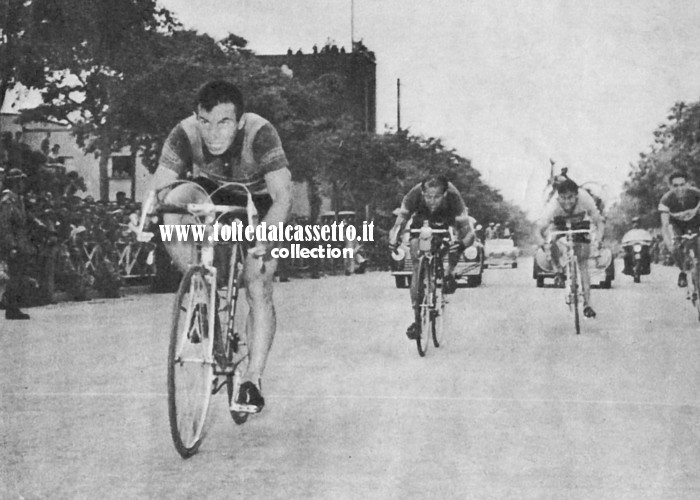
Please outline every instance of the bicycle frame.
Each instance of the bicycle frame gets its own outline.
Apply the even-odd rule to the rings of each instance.
[[[683,254],[683,270],[689,272],[691,277],[692,288],[688,285],[686,298],[689,299],[696,308],[698,312],[698,320],[700,320],[700,256],[697,251],[698,237],[698,232],[692,232],[681,235],[681,242]]]
[[[579,234],[585,234],[590,235],[592,229],[573,229],[570,220],[566,220],[566,230],[558,230],[549,232],[550,244],[555,243],[563,235],[566,248],[566,279],[567,285],[565,298],[565,302],[574,313],[575,333],[580,335],[580,316],[579,307],[580,299],[583,295],[583,282],[579,283],[581,273],[575,251],[574,235]]]
[[[435,347],[439,347],[440,343],[438,338],[442,332],[437,332],[436,322],[439,315],[444,313],[444,306],[446,302],[439,303],[437,292],[439,280],[444,288],[444,265],[443,258],[446,252],[445,246],[452,238],[452,233],[445,229],[435,229],[429,228],[429,247],[422,247],[423,241],[418,242],[418,253],[417,278],[416,287],[424,286],[421,282],[421,274],[424,268],[423,263],[427,261],[425,269],[428,274],[428,289],[422,291],[424,295],[419,301],[416,322],[419,330],[419,334],[416,340],[418,352],[421,357],[425,355],[429,341],[431,333]],[[410,235],[419,235],[424,230],[412,229]],[[430,332],[425,331],[425,321],[429,323]],[[422,292],[418,290],[419,296]]]
[[[247,215],[249,224],[254,227],[257,223],[257,215],[250,191],[242,184],[228,183],[242,187],[246,191],[248,200],[246,207],[219,205],[209,202],[201,203],[161,204],[157,212],[190,215],[206,227],[204,238],[195,244],[195,257],[182,279],[189,280],[189,291],[190,301],[184,308],[181,301],[188,282],[183,281],[176,297],[169,355],[168,376],[168,393],[172,435],[177,450],[185,459],[195,453],[203,437],[203,430],[210,396],[227,387],[231,416],[238,425],[247,419],[248,409],[236,403],[237,390],[240,384],[242,365],[248,358],[248,352],[239,348],[246,344],[235,330],[236,305],[239,297],[239,274],[242,268],[245,255],[242,242],[233,243],[228,266],[229,271],[223,308],[219,307],[220,298],[218,283],[219,270],[215,264],[215,248],[217,244],[211,236],[214,223],[226,214]],[[176,378],[173,368],[186,362],[197,363],[209,371],[204,380],[211,378],[202,407],[201,423],[197,423],[196,441],[191,446],[183,445],[178,417]],[[202,280],[206,283],[208,295],[206,299],[207,314],[206,337],[195,343],[206,347],[196,359],[182,359],[182,342],[176,344],[173,339],[180,338],[180,323],[176,315],[178,310],[185,311],[185,325],[190,325],[197,306],[193,297],[200,293]],[[225,325],[222,332],[218,321],[220,312],[225,312]],[[150,205],[143,208],[142,221],[151,209]],[[150,198],[152,205],[155,196]]]

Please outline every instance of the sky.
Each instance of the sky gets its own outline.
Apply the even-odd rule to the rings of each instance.
[[[609,202],[616,198],[633,162],[653,143],[653,132],[675,102],[700,100],[700,2],[689,0],[522,1],[488,0],[353,0],[327,0],[159,0],[187,27],[221,38],[232,32],[249,40],[249,48],[260,54],[283,54],[290,48],[310,53],[315,43],[320,47],[329,39],[349,50],[352,35],[377,54],[377,131],[397,127],[396,80],[401,79],[401,125],[415,134],[439,138],[469,160],[489,184],[532,215],[540,211],[551,158],[561,166],[568,166],[571,177],[580,182],[593,181],[603,186]],[[354,33],[350,28],[354,9]]]

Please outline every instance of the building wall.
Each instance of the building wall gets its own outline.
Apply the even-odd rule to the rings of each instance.
[[[306,83],[313,81],[326,74],[333,73],[338,75],[344,80],[347,91],[347,98],[345,102],[345,111],[364,123],[367,131],[376,133],[376,64],[372,53],[363,51],[357,52],[345,53],[336,50],[310,54],[262,55],[256,57],[264,64],[281,68],[285,66],[292,71],[292,77]]]

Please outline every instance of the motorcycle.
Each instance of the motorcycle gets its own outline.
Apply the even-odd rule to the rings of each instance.
[[[641,283],[641,275],[650,275],[651,253],[651,246],[653,239],[652,235],[647,231],[643,229],[631,229],[623,236],[621,244],[624,254],[624,268],[622,273],[633,277],[635,283]]]

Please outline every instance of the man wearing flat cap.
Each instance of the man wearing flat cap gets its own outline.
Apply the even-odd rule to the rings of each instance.
[[[29,315],[22,312],[19,308],[22,286],[22,278],[25,273],[26,256],[31,253],[32,247],[28,235],[27,228],[28,218],[22,197],[26,184],[26,176],[20,169],[13,168],[8,171],[4,181],[4,189],[0,194],[0,258],[7,262],[7,273],[9,278],[4,295],[5,310],[5,317],[9,320],[20,320],[29,319]]]

